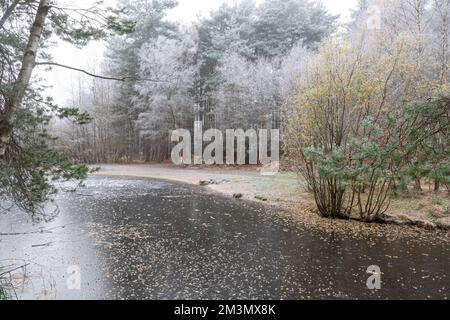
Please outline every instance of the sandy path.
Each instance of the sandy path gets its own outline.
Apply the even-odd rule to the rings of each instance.
[[[208,168],[181,168],[170,165],[101,165],[101,170],[94,175],[105,176],[117,176],[138,177],[160,179],[196,185],[201,185],[201,182],[212,182],[204,186],[214,191],[230,196],[241,194],[243,199],[262,202],[266,202],[271,204],[288,203],[293,203],[293,199],[298,199],[302,189],[294,173],[280,173],[274,176],[264,176],[255,168],[238,169]]]

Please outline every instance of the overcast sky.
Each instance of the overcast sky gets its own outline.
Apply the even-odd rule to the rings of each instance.
[[[65,43],[59,43],[51,52],[56,62],[83,69],[87,68],[91,70],[97,66],[101,60],[103,55],[103,46],[99,43],[92,43],[81,51]],[[179,6],[169,12],[168,16],[170,20],[186,23],[194,22],[198,15],[205,16],[225,2],[234,3],[236,0],[178,0]],[[71,91],[72,84],[78,82],[78,73],[55,68],[54,70],[45,72],[39,71],[39,75],[45,78],[51,87],[48,91],[48,94],[55,98],[56,102],[63,105],[71,95]],[[348,20],[352,8],[356,6],[358,0],[321,0],[332,14],[340,14],[342,22]],[[87,7],[95,1],[93,0],[76,0],[76,6],[81,8]],[[59,0],[58,3],[73,7],[74,1],[64,0]],[[115,0],[105,0],[105,3],[115,4]],[[256,0],[257,3],[263,0]]]

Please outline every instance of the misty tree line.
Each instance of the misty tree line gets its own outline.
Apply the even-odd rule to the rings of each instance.
[[[189,26],[179,25],[166,20],[167,11],[176,6],[176,1],[147,1],[133,0],[120,3],[126,10],[127,18],[136,22],[134,32],[113,38],[109,42],[102,68],[94,71],[118,77],[128,76],[126,82],[114,83],[95,78],[86,85],[75,84],[72,104],[90,113],[94,119],[91,124],[83,127],[58,124],[62,138],[60,147],[80,161],[89,163],[130,161],[134,160],[161,161],[170,158],[170,131],[181,128],[193,130],[195,120],[202,121],[205,129],[214,128],[221,129],[280,128],[283,105],[295,89],[295,82],[301,70],[298,62],[317,48],[319,42],[329,36],[336,30],[337,18],[327,13],[323,5],[308,1],[290,0],[268,0],[257,6],[251,1],[242,1],[234,5],[224,5],[209,16]]]

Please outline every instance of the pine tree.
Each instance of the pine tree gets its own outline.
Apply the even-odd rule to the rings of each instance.
[[[134,100],[139,94],[136,88],[140,73],[139,53],[143,45],[161,36],[172,38],[176,37],[177,29],[176,25],[165,20],[167,11],[173,8],[177,5],[177,1],[173,0],[157,0],[153,1],[139,0],[122,0],[121,4],[124,14],[129,20],[134,21],[135,25],[133,32],[112,38],[108,44],[107,54],[106,58],[108,67],[107,72],[112,76],[117,76],[126,75],[128,79],[124,82],[117,84],[117,92],[115,98],[115,111],[117,117],[116,127],[121,137],[122,153],[128,158],[136,156],[139,142],[139,138],[135,126],[135,122],[138,118],[139,114],[142,110],[134,107]]]
[[[335,24],[337,17],[328,14],[324,6],[319,3],[313,3],[308,1],[290,0],[266,0],[258,9],[256,13],[256,18],[254,22],[254,32],[252,35],[252,47],[255,55],[270,58],[278,57],[286,54],[298,43],[309,48],[314,48],[317,43],[334,31]]]

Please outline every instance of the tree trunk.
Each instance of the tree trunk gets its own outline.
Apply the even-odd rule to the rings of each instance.
[[[435,181],[434,192],[439,192],[440,190],[440,183],[439,181]]]
[[[421,183],[421,180],[419,179],[415,181],[414,188],[415,191],[423,191]]]
[[[10,142],[13,128],[11,122],[13,115],[20,106],[30,83],[30,81],[35,64],[40,42],[44,28],[45,23],[50,7],[50,0],[40,0],[33,25],[32,25],[28,42],[22,62],[21,70],[15,83],[13,93],[6,101],[4,110],[0,116],[0,159],[5,155],[7,147]]]

